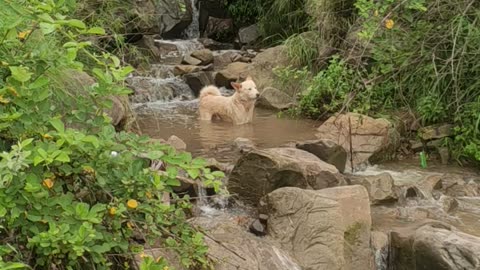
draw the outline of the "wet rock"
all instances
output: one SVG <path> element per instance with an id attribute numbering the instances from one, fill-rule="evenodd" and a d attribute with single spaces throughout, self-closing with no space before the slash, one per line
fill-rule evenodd
<path id="1" fill-rule="evenodd" d="M 206 166 L 210 168 L 213 171 L 218 171 L 218 170 L 222 171 L 227 174 L 229 174 L 232 170 L 234 165 L 227 163 L 220 162 L 218 161 L 214 158 L 210 158 L 205 161 L 207 161 L 207 165 Z"/>
<path id="2" fill-rule="evenodd" d="M 181 151 L 185 151 L 187 147 L 186 143 L 181 139 L 178 137 L 174 135 L 170 136 L 172 137 L 169 137 L 166 143 L 170 145 L 176 149 L 176 150 Z"/>
<path id="3" fill-rule="evenodd" d="M 278 46 L 269 48 L 259 53 L 252 59 L 252 63 L 249 67 L 249 73 L 253 78 L 257 85 L 258 89 L 263 89 L 267 87 L 272 86 L 284 92 L 290 96 L 295 96 L 297 93 L 290 91 L 283 86 L 278 83 L 278 78 L 273 72 L 273 68 L 280 68 L 285 67 L 292 64 L 287 55 L 285 45 L 280 45 Z"/>
<path id="4" fill-rule="evenodd" d="M 159 79 L 150 77 L 131 77 L 126 80 L 129 87 L 134 90 L 134 94 L 130 97 L 133 103 L 142 103 L 158 101 L 167 101 L 171 100 L 176 97 L 183 95 L 191 95 L 191 91 L 187 84 L 180 79 L 176 78 L 163 79 Z"/>
<path id="5" fill-rule="evenodd" d="M 208 49 L 203 49 L 201 50 L 197 50 L 192 52 L 190 55 L 195 58 L 201 61 L 200 65 L 207 65 L 213 63 L 214 58 L 213 55 L 212 51 Z"/>
<path id="6" fill-rule="evenodd" d="M 371 234 L 371 241 L 372 247 L 374 251 L 375 269 L 378 270 L 387 270 L 388 265 L 389 247 L 389 238 L 387 234 L 382 232 L 376 231 L 372 231 Z"/>
<path id="7" fill-rule="evenodd" d="M 249 227 L 249 231 L 257 236 L 265 236 L 266 234 L 266 228 L 265 226 L 260 220 L 256 219 L 251 223 Z"/>
<path id="8" fill-rule="evenodd" d="M 330 188 L 315 191 L 289 187 L 278 189 L 266 196 L 269 214 L 268 225 L 268 234 L 281 243 L 282 248 L 291 253 L 300 263 L 303 269 L 373 269 L 373 253 L 370 247 L 370 237 L 371 219 L 368 195 L 364 187 L 358 186 L 348 186 L 344 187 Z"/>
<path id="9" fill-rule="evenodd" d="M 426 141 L 429 140 L 435 139 L 439 139 L 452 136 L 454 135 L 454 129 L 453 131 L 454 126 L 450 124 L 444 124 L 440 125 L 436 125 L 424 127 L 419 129 L 418 134 L 420 138 Z"/>
<path id="10" fill-rule="evenodd" d="M 254 142 L 249 139 L 238 137 L 240 138 L 236 138 L 233 143 L 234 147 L 241 152 L 247 152 L 252 150 L 255 149 L 255 145 Z"/>
<path id="11" fill-rule="evenodd" d="M 184 75 L 184 79 L 190 88 L 192 89 L 194 96 L 198 97 L 200 92 L 202 88 L 208 85 L 212 85 L 214 82 L 211 73 L 202 71 L 202 72 L 191 73 Z"/>
<path id="12" fill-rule="evenodd" d="M 245 201 L 252 204 L 257 204 L 260 199 L 267 194 L 279 188 L 288 186 L 295 187 L 313 189 L 320 189 L 344 184 L 345 182 L 343 177 L 334 166 L 324 162 L 308 152 L 293 148 L 272 148 L 261 150 L 254 150 L 245 154 L 239 159 L 232 172 L 229 179 L 228 188 L 232 194 L 236 194 Z"/>
<path id="13" fill-rule="evenodd" d="M 176 65 L 173 72 L 175 76 L 179 76 L 191 73 L 199 72 L 203 70 L 203 67 L 199 66 L 189 65 Z"/>
<path id="14" fill-rule="evenodd" d="M 210 256 L 215 259 L 215 265 L 214 269 L 227 270 L 249 269 L 268 270 L 276 269 L 277 270 L 301 270 L 297 263 L 284 251 L 276 247 L 274 243 L 268 239 L 257 237 L 247 232 L 240 226 L 229 219 L 221 218 L 217 218 L 213 220 L 210 218 L 194 218 L 191 223 L 202 228 L 207 233 L 208 237 L 205 237 L 205 242 L 208 247 Z"/>
<path id="15" fill-rule="evenodd" d="M 266 224 L 268 220 L 268 215 L 264 214 L 259 214 L 258 220 L 259 219 L 261 223 Z"/>
<path id="16" fill-rule="evenodd" d="M 185 64 L 190 65 L 197 66 L 202 64 L 202 61 L 198 59 L 191 56 L 191 55 L 187 55 L 183 57 L 182 63 Z"/>
<path id="17" fill-rule="evenodd" d="M 260 36 L 260 34 L 258 26 L 255 24 L 250 26 L 241 28 L 239 31 L 238 35 L 240 43 L 245 44 L 250 44 L 256 41 Z"/>
<path id="18" fill-rule="evenodd" d="M 249 74 L 248 72 L 249 64 L 240 62 L 235 62 L 230 64 L 224 69 L 216 73 L 215 80 L 215 84 L 219 87 L 225 87 L 230 89 L 232 88 L 231 83 L 231 82 L 235 82 L 241 78 L 245 78 Z"/>
<path id="19" fill-rule="evenodd" d="M 389 203 L 396 200 L 396 195 L 394 189 L 394 180 L 389 173 L 380 173 L 382 174 L 365 176 L 359 175 L 352 175 L 347 177 L 353 185 L 360 185 L 364 186 L 367 190 L 372 204 L 376 204 Z"/>
<path id="20" fill-rule="evenodd" d="M 229 41 L 228 37 L 232 37 L 234 33 L 233 28 L 233 20 L 229 18 L 221 18 L 209 17 L 207 23 L 206 28 L 203 34 L 204 37 L 212 38 L 216 40 L 225 41 Z"/>
<path id="21" fill-rule="evenodd" d="M 163 1 L 158 1 L 157 8 L 149 12 L 156 12 L 156 18 L 160 21 L 156 23 L 161 27 L 160 32 L 162 37 L 168 39 L 172 39 L 181 38 L 185 29 L 191 24 L 192 20 L 192 16 L 193 8 L 191 4 L 192 2 L 188 0 L 183 0 L 181 4 L 179 4 L 178 0 L 161 0 Z"/>
<path id="22" fill-rule="evenodd" d="M 441 188 L 444 194 L 454 197 L 472 197 L 479 196 L 479 185 L 472 181 L 468 182 L 459 175 L 453 174 L 443 174 L 440 180 L 441 182 Z"/>
<path id="23" fill-rule="evenodd" d="M 268 108 L 266 109 L 282 110 L 290 108 L 295 105 L 295 99 L 283 92 L 275 88 L 271 87 L 266 87 L 261 93 L 261 95 L 258 101 L 258 106 L 261 107 Z"/>
<path id="24" fill-rule="evenodd" d="M 205 46 L 203 47 L 213 50 L 230 50 L 234 49 L 234 45 L 230 43 L 224 43 L 216 41 L 212 39 L 206 38 L 201 38 L 197 40 Z"/>
<path id="25" fill-rule="evenodd" d="M 376 119 L 364 115 L 353 113 L 335 115 L 331 117 L 318 128 L 316 136 L 320 139 L 329 139 L 342 146 L 347 151 L 347 160 L 353 159 L 353 167 L 356 168 L 369 162 L 373 162 L 389 159 L 393 156 L 399 143 L 399 135 L 392 123 L 385 119 L 380 118 Z"/>
<path id="26" fill-rule="evenodd" d="M 237 59 L 242 56 L 240 51 L 234 50 L 228 50 L 226 51 L 219 51 L 215 52 L 214 57 L 214 66 L 216 70 L 224 69 L 225 67 L 234 62 L 236 58 Z"/>
<path id="27" fill-rule="evenodd" d="M 443 165 L 447 165 L 449 163 L 450 157 L 450 152 L 448 148 L 449 147 L 439 147 L 437 150 L 440 156 L 441 162 Z"/>
<path id="28" fill-rule="evenodd" d="M 313 140 L 297 143 L 296 147 L 302 150 L 309 152 L 313 154 L 322 160 L 326 162 L 335 166 L 339 171 L 343 173 L 345 169 L 345 167 L 347 160 L 347 153 L 345 149 L 331 140 L 320 139 L 322 140 Z"/>
<path id="29" fill-rule="evenodd" d="M 422 226 L 413 232 L 399 231 L 392 232 L 392 245 L 394 248 L 393 267 L 400 270 L 415 269 L 436 269 L 440 270 L 463 269 L 480 269 L 480 238 L 460 232 L 451 226 L 434 223 Z"/>

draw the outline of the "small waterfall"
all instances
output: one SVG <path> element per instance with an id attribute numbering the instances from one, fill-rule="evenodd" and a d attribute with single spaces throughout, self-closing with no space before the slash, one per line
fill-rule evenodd
<path id="1" fill-rule="evenodd" d="M 127 82 L 130 86 L 135 91 L 135 95 L 131 98 L 133 103 L 141 103 L 161 101 L 165 102 L 175 100 L 190 100 L 194 99 L 193 93 L 188 85 L 181 79 L 176 77 L 163 79 L 151 77 L 134 76 L 127 79 Z"/>
<path id="2" fill-rule="evenodd" d="M 199 12 L 195 4 L 196 1 L 199 1 L 197 0 L 191 0 L 192 12 L 192 22 L 186 30 L 185 28 L 185 36 L 189 39 L 195 39 L 200 37 L 199 22 Z"/>

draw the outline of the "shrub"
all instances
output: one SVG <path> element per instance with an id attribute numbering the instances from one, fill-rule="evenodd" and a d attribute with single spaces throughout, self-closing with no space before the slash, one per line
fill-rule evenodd
<path id="1" fill-rule="evenodd" d="M 170 147 L 151 142 L 149 138 L 123 132 L 116 133 L 104 111 L 110 106 L 109 96 L 124 95 L 130 92 L 123 86 L 123 80 L 133 68 L 121 66 L 118 57 L 91 49 L 86 37 L 105 34 L 100 27 L 88 27 L 81 21 L 62 15 L 70 12 L 69 1 L 52 1 L 40 2 L 31 0 L 13 1 L 6 0 L 0 2 L 0 103 L 1 154 L 0 171 L 0 269 L 11 269 L 29 266 L 38 269 L 93 269 L 128 268 L 134 254 L 140 252 L 143 247 L 134 241 L 134 237 L 151 246 L 154 242 L 177 252 L 184 266 L 208 268 L 209 264 L 201 234 L 186 222 L 191 205 L 187 197 L 181 198 L 172 191 L 179 183 L 176 176 L 182 172 L 218 190 L 220 173 L 205 169 L 205 160 L 193 159 L 189 153 L 179 153 Z M 90 87 L 86 94 L 71 93 L 59 84 L 68 69 L 87 72 L 98 81 Z M 150 169 L 150 159 L 160 162 L 163 174 Z M 160 258 L 157 262 L 148 261 L 148 265 L 165 266 L 169 263 Z M 88 65 L 76 56 L 81 55 L 89 59 Z M 165 195 L 171 198 L 171 205 L 165 201 Z"/>

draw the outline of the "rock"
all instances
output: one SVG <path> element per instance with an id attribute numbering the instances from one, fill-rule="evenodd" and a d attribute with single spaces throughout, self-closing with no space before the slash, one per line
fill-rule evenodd
<path id="1" fill-rule="evenodd" d="M 313 189 L 320 189 L 344 184 L 345 182 L 343 177 L 334 166 L 322 161 L 315 156 L 307 152 L 293 148 L 271 148 L 262 150 L 253 150 L 244 155 L 239 159 L 230 176 L 228 184 L 228 189 L 231 193 L 238 194 L 238 196 L 248 203 L 257 204 L 262 197 L 271 192 L 279 188 L 288 186 L 295 187 Z"/>
<path id="2" fill-rule="evenodd" d="M 347 153 L 345 149 L 341 146 L 330 140 L 320 139 L 322 140 L 313 140 L 297 143 L 296 147 L 302 150 L 309 152 L 313 154 L 322 160 L 326 162 L 335 166 L 339 171 L 343 173 L 345 169 L 345 167 L 347 160 Z"/>
<path id="3" fill-rule="evenodd" d="M 61 80 L 53 82 L 59 87 L 60 87 L 73 96 L 84 96 L 88 95 L 88 88 L 97 81 L 86 73 L 82 71 L 72 69 L 63 70 Z M 130 125 L 135 119 L 127 96 L 111 96 L 107 97 L 112 103 L 112 108 L 106 109 L 105 113 L 111 118 L 113 126 L 118 130 L 128 129 Z M 76 108 L 64 108 L 70 111 Z"/>
<path id="4" fill-rule="evenodd" d="M 425 225 L 416 230 L 412 233 L 404 233 L 396 232 L 392 233 L 392 243 L 394 255 L 392 262 L 394 269 L 404 270 L 411 269 L 436 269 L 440 270 L 463 269 L 480 269 L 480 238 L 460 232 L 450 226 L 435 223 Z"/>
<path id="5" fill-rule="evenodd" d="M 191 73 L 194 73 L 199 72 L 203 70 L 203 67 L 191 65 L 176 65 L 173 72 L 175 76 L 179 76 Z"/>
<path id="6" fill-rule="evenodd" d="M 268 235 L 280 242 L 282 249 L 291 252 L 292 256 L 298 261 L 303 269 L 321 270 L 326 269 L 373 269 L 373 254 L 370 248 L 370 231 L 371 225 L 370 208 L 366 189 L 360 186 L 347 186 L 345 187 L 330 188 L 319 190 L 307 190 L 291 187 L 280 188 L 267 195 L 265 199 L 267 204 L 266 208 L 269 213 L 268 226 Z"/>
<path id="7" fill-rule="evenodd" d="M 200 92 L 202 88 L 208 85 L 213 85 L 214 81 L 210 72 L 199 72 L 187 74 L 183 76 L 184 79 L 188 85 L 192 90 L 195 97 L 198 97 Z"/>
<path id="8" fill-rule="evenodd" d="M 220 217 L 213 220 L 210 218 L 196 218 L 191 221 L 194 225 L 202 228 L 202 230 L 207 232 L 208 237 L 204 240 L 208 247 L 208 252 L 211 258 L 215 258 L 215 265 L 214 269 L 223 270 L 253 269 L 264 270 L 301 270 L 297 263 L 284 251 L 275 246 L 273 242 L 268 239 L 257 237 L 247 232 L 237 224 L 233 223 L 232 220 Z"/>
<path id="9" fill-rule="evenodd" d="M 371 242 L 374 253 L 375 267 L 376 270 L 387 270 L 388 265 L 389 247 L 390 243 L 389 242 L 389 238 L 387 234 L 382 232 L 376 231 L 372 231 L 371 234 Z"/>
<path id="10" fill-rule="evenodd" d="M 193 8 L 191 4 L 192 2 L 188 0 L 182 0 L 179 4 L 179 0 L 164 0 L 158 1 L 157 8 L 154 12 L 156 12 L 156 15 L 159 21 L 158 24 L 161 27 L 160 32 L 161 36 L 166 39 L 171 39 L 182 38 L 183 33 L 186 28 L 191 24 L 192 20 L 192 16 Z"/>
<path id="11" fill-rule="evenodd" d="M 453 197 L 474 197 L 479 196 L 479 185 L 474 182 L 468 182 L 459 175 L 453 174 L 443 174 L 440 179 L 441 183 L 440 187 L 444 194 Z"/>
<path id="12" fill-rule="evenodd" d="M 130 97 L 133 103 L 141 103 L 157 101 L 159 100 L 166 101 L 173 99 L 175 96 L 175 90 L 176 86 L 173 82 L 171 83 L 160 83 L 156 78 L 146 77 L 131 77 L 126 79 L 128 86 L 134 91 L 134 95 Z"/>
<path id="13" fill-rule="evenodd" d="M 219 87 L 226 87 L 230 89 L 232 88 L 231 83 L 236 81 L 243 77 L 247 77 L 248 73 L 249 64 L 245 63 L 238 62 L 234 62 L 234 63 L 229 64 L 226 68 L 218 72 L 215 77 L 215 85 Z"/>
<path id="14" fill-rule="evenodd" d="M 377 204 L 388 203 L 393 201 L 397 199 L 394 189 L 394 180 L 389 173 L 383 173 L 376 175 L 369 175 L 365 176 L 359 175 L 352 175 L 347 177 L 353 185 L 360 185 L 364 186 L 367 190 L 372 204 Z"/>
<path id="15" fill-rule="evenodd" d="M 268 215 L 264 214 L 259 214 L 258 218 L 262 224 L 265 224 L 268 220 Z"/>
<path id="16" fill-rule="evenodd" d="M 226 51 L 218 51 L 214 53 L 214 66 L 216 70 L 220 70 L 223 69 L 230 64 L 234 62 L 236 58 L 242 57 L 241 52 L 236 50 L 228 50 Z"/>
<path id="17" fill-rule="evenodd" d="M 316 136 L 320 139 L 329 139 L 342 146 L 347 151 L 347 160 L 353 159 L 353 167 L 356 168 L 369 162 L 374 162 L 382 160 L 391 159 L 394 154 L 399 143 L 399 135 L 392 123 L 385 119 L 380 118 L 376 119 L 364 115 L 353 113 L 335 115 L 331 117 L 318 128 Z M 352 149 L 349 148 L 351 143 Z"/>
<path id="18" fill-rule="evenodd" d="M 204 31 L 202 36 L 205 37 L 212 38 L 216 40 L 227 41 L 232 39 L 228 39 L 228 37 L 233 37 L 233 20 L 229 18 L 221 18 L 209 17 L 208 20 L 205 31 Z"/>
<path id="19" fill-rule="evenodd" d="M 439 139 L 452 136 L 454 135 L 454 129 L 453 131 L 454 126 L 450 124 L 444 124 L 440 125 L 437 125 L 424 127 L 419 129 L 418 134 L 420 138 L 426 141 L 429 140 L 435 139 Z"/>
<path id="20" fill-rule="evenodd" d="M 230 43 L 224 43 L 220 42 L 207 38 L 199 38 L 198 41 L 206 48 L 213 50 L 232 50 L 234 49 L 234 45 Z"/>
<path id="21" fill-rule="evenodd" d="M 268 109 L 281 110 L 287 109 L 293 107 L 295 104 L 295 99 L 283 92 L 275 88 L 271 87 L 266 87 L 261 93 L 261 95 L 258 101 L 258 106 L 263 107 Z"/>
<path id="22" fill-rule="evenodd" d="M 207 65 L 213 63 L 214 58 L 213 55 L 212 51 L 208 49 L 203 49 L 201 50 L 197 50 L 192 52 L 190 55 L 195 58 L 201 61 L 201 65 Z"/>
<path id="23" fill-rule="evenodd" d="M 175 148 L 176 150 L 181 151 L 185 151 L 187 147 L 186 143 L 178 137 L 174 135 L 173 135 L 167 140 L 167 144 L 168 144 Z"/>
<path id="24" fill-rule="evenodd" d="M 187 55 L 183 57 L 182 63 L 185 64 L 190 65 L 197 66 L 202 64 L 202 61 L 198 59 L 191 56 L 191 55 Z"/>
<path id="25" fill-rule="evenodd" d="M 260 36 L 260 34 L 258 26 L 255 24 L 247 27 L 241 28 L 240 29 L 238 35 L 240 43 L 245 44 L 250 44 L 256 41 Z"/>
<path id="26" fill-rule="evenodd" d="M 255 149 L 255 145 L 250 139 L 244 138 L 238 137 L 240 138 L 236 138 L 233 143 L 235 148 L 241 152 L 246 152 Z"/>
<path id="27" fill-rule="evenodd" d="M 265 236 L 266 234 L 266 228 L 264 224 L 262 224 L 260 220 L 256 219 L 250 224 L 249 228 L 250 232 L 256 235 L 257 236 Z"/>
<path id="28" fill-rule="evenodd" d="M 450 152 L 448 147 L 439 147 L 437 150 L 440 156 L 442 165 L 447 165 L 449 163 L 450 157 Z"/>

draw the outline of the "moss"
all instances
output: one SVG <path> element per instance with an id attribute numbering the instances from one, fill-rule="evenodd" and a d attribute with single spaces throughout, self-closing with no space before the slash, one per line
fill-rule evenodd
<path id="1" fill-rule="evenodd" d="M 349 244 L 354 245 L 358 240 L 363 227 L 364 227 L 362 223 L 357 222 L 355 223 L 347 228 L 347 229 L 344 233 L 344 238 Z"/>

